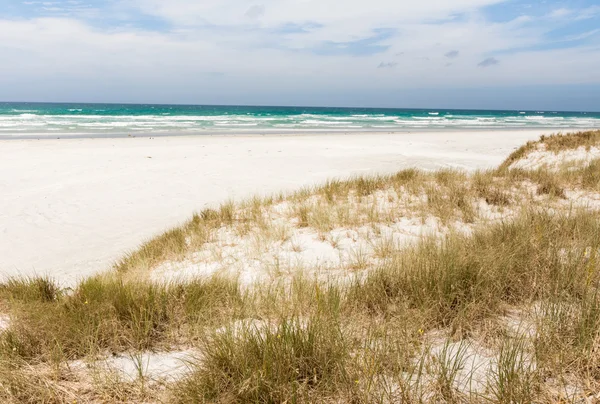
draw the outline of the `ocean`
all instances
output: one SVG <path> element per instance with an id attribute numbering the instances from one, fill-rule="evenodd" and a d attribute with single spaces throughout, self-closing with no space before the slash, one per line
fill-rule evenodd
<path id="1" fill-rule="evenodd" d="M 346 108 L 242 106 L 217 106 L 114 104 L 0 103 L 0 138 L 89 137 L 105 137 L 192 134 L 246 133 L 250 134 L 332 132 L 373 132 L 377 131 L 400 132 L 432 130 L 533 129 L 585 129 L 600 128 L 600 112 L 525 111 L 521 110 L 509 111 L 430 109 Z"/>

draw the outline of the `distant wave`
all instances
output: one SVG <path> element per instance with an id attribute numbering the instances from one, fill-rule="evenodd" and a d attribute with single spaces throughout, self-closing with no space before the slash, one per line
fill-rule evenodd
<path id="1" fill-rule="evenodd" d="M 509 111 L 413 110 L 380 110 L 327 108 L 226 107 L 160 106 L 128 105 L 99 105 L 95 107 L 76 105 L 50 104 L 31 105 L 0 104 L 0 137 L 6 137 L 14 134 L 33 133 L 40 136 L 61 134 L 122 135 L 129 133 L 208 133 L 256 131 L 262 132 L 293 131 L 391 131 L 439 129 L 470 129 L 537 128 L 557 129 L 600 128 L 600 113 L 578 113 Z"/>

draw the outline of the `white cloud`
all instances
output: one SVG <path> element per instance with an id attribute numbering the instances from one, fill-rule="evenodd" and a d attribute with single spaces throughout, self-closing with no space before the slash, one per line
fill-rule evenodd
<path id="1" fill-rule="evenodd" d="M 586 8 L 578 12 L 576 18 L 579 20 L 587 19 L 595 17 L 599 15 L 600 15 L 600 6 L 596 5 L 594 5 Z"/>
<path id="2" fill-rule="evenodd" d="M 597 34 L 600 33 L 600 29 L 596 29 L 588 31 L 575 35 L 570 35 L 563 38 L 563 41 L 576 41 L 588 38 Z"/>
<path id="3" fill-rule="evenodd" d="M 580 9 L 568 8 L 563 7 L 554 10 L 547 15 L 547 18 L 554 19 L 568 19 L 571 21 L 578 21 L 593 18 L 600 15 L 600 6 L 592 6 Z"/>
<path id="4" fill-rule="evenodd" d="M 425 20 L 443 19 L 455 13 L 471 12 L 483 6 L 500 3 L 506 0 L 426 0 L 418 1 L 396 0 L 372 0 L 368 2 L 361 0 L 347 0 L 343 2 L 339 0 L 267 0 L 260 3 L 261 11 L 260 26 L 264 28 L 274 28 L 289 22 L 317 22 L 325 27 L 319 33 L 319 37 L 334 41 L 346 41 L 368 36 L 373 29 L 383 27 L 397 27 L 402 24 L 419 22 Z M 201 1 L 179 0 L 132 0 L 139 9 L 148 14 L 164 18 L 177 25 L 196 26 L 203 23 L 216 25 L 235 26 L 247 24 L 248 1 L 244 0 L 205 0 Z"/>
<path id="5" fill-rule="evenodd" d="M 560 8 L 552 11 L 548 16 L 548 17 L 553 18 L 562 18 L 573 14 L 573 10 L 572 10 L 565 8 Z"/>
<path id="6" fill-rule="evenodd" d="M 600 51 L 592 46 L 558 50 L 505 52 L 509 50 L 533 48 L 544 43 L 544 34 L 550 28 L 526 15 L 504 23 L 490 23 L 479 10 L 483 7 L 499 0 L 422 0 L 417 2 L 381 0 L 366 2 L 350 0 L 342 4 L 339 0 L 260 0 L 254 3 L 243 0 L 129 0 L 118 3 L 113 11 L 124 20 L 135 17 L 140 12 L 169 21 L 172 27 L 165 32 L 124 26 L 99 27 L 75 18 L 41 18 L 0 21 L 0 52 L 4 60 L 0 67 L 0 99 L 15 99 L 14 94 L 52 94 L 60 84 L 66 93 L 104 94 L 108 91 L 130 101 L 144 101 L 138 97 L 175 102 L 182 98 L 208 102 L 216 98 L 264 92 L 277 95 L 326 89 L 333 92 L 426 87 L 520 85 L 527 84 L 600 83 Z M 331 49 L 351 48 L 351 42 L 373 37 L 380 28 L 388 28 L 392 34 L 381 36 L 376 44 L 382 52 L 367 52 L 359 57 L 343 52 L 328 52 L 324 44 L 340 43 Z M 492 55 L 503 62 L 493 68 L 483 69 L 477 66 Z M 593 38 L 594 30 L 580 35 L 578 39 Z M 309 27 L 286 32 L 282 27 Z M 452 69 L 448 69 L 448 57 L 452 58 Z M 567 15 L 557 11 L 555 18 Z"/>

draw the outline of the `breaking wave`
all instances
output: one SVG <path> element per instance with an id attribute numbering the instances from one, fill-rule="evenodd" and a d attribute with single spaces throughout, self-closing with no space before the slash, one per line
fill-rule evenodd
<path id="1" fill-rule="evenodd" d="M 560 130 L 600 128 L 600 113 L 585 112 L 500 111 L 428 110 L 313 108 L 278 107 L 225 107 L 191 106 L 41 104 L 0 104 L 0 137 L 21 136 L 28 134 L 55 136 L 59 134 L 90 136 L 140 134 L 170 134 L 185 133 L 192 134 L 232 132 L 252 132 L 353 131 L 400 131 L 438 129 L 492 129 L 543 128 Z"/>

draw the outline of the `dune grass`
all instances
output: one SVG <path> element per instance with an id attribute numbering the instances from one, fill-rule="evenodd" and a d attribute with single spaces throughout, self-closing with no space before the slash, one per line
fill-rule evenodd
<path id="1" fill-rule="evenodd" d="M 544 196 L 558 200 L 566 198 L 566 188 L 577 188 L 590 191 L 600 191 L 599 159 L 584 167 L 569 167 L 556 172 L 541 169 L 533 171 L 508 168 L 515 157 L 509 157 L 499 168 L 468 174 L 459 170 L 446 169 L 433 173 L 410 168 L 391 175 L 352 178 L 348 180 L 331 180 L 320 186 L 304 189 L 289 195 L 281 195 L 277 198 L 255 198 L 240 204 L 226 202 L 217 209 L 207 209 L 195 215 L 189 222 L 178 228 L 170 230 L 147 242 L 115 264 L 116 270 L 124 274 L 146 274 L 162 262 L 181 260 L 214 238 L 219 229 L 232 227 L 242 237 L 258 229 L 261 237 L 287 239 L 290 234 L 280 225 L 273 225 L 273 207 L 283 202 L 292 205 L 288 217 L 297 228 L 315 229 L 322 234 L 337 228 L 353 228 L 378 224 L 393 224 L 403 217 L 437 218 L 444 224 L 455 222 L 476 223 L 486 219 L 489 211 L 482 211 L 479 205 L 482 200 L 493 212 L 512 207 L 519 208 L 535 195 Z M 551 144 L 555 148 L 595 144 L 600 138 L 595 131 L 565 136 L 557 135 L 543 138 L 524 147 L 515 153 L 522 155 L 537 144 Z M 532 183 L 535 187 L 534 195 L 530 195 L 527 188 Z"/>
<path id="2" fill-rule="evenodd" d="M 278 403 L 288 401 L 302 401 L 307 402 L 322 399 L 334 393 L 343 385 L 348 385 L 349 376 L 346 372 L 345 364 L 349 359 L 348 347 L 339 326 L 335 320 L 314 317 L 305 322 L 293 318 L 281 319 L 275 326 L 244 326 L 236 330 L 229 328 L 211 337 L 204 348 L 205 359 L 195 372 L 178 386 L 178 393 L 176 401 L 186 403 L 220 401 L 224 396 L 233 402 L 247 402 Z"/>
<path id="3" fill-rule="evenodd" d="M 596 336 L 600 330 L 595 303 L 587 297 L 598 285 L 598 266 L 590 266 L 589 250 L 600 248 L 600 221 L 595 214 L 587 212 L 565 215 L 531 212 L 512 221 L 481 230 L 470 236 L 453 234 L 440 243 L 430 239 L 408 251 L 397 252 L 393 260 L 372 273 L 366 280 L 346 287 L 333 287 L 340 299 L 324 299 L 325 305 L 317 306 L 318 293 L 287 294 L 267 299 L 269 303 L 291 300 L 304 308 L 300 318 L 282 302 L 275 304 L 283 310 L 261 325 L 246 325 L 226 329 L 205 337 L 204 351 L 207 356 L 192 375 L 175 387 L 177 402 L 280 402 L 286 399 L 308 402 L 316 400 L 348 400 L 352 397 L 361 397 L 366 401 L 385 396 L 393 403 L 401 397 L 409 397 L 413 400 L 436 397 L 445 401 L 464 401 L 464 393 L 456 388 L 456 372 L 466 358 L 459 359 L 448 352 L 421 372 L 432 379 L 424 389 L 415 387 L 420 357 L 418 346 L 427 346 L 426 335 L 437 330 L 446 330 L 451 337 L 466 341 L 486 329 L 489 319 L 498 318 L 511 307 L 526 307 L 537 302 L 553 302 L 565 311 L 574 301 L 586 308 L 569 309 L 570 322 L 551 322 L 571 329 L 564 340 L 553 337 L 555 331 L 541 327 L 531 341 L 506 335 L 497 341 L 498 367 L 494 374 L 490 374 L 488 396 L 497 402 L 527 402 L 539 397 L 543 388 L 540 377 L 560 377 L 567 362 L 573 367 L 568 370 L 589 382 L 595 382 L 588 371 L 597 363 L 592 351 L 597 348 Z M 575 362 L 573 355 L 558 363 L 550 353 L 558 348 L 559 340 L 563 345 L 560 352 L 573 354 L 581 363 Z M 386 391 L 385 377 L 397 387 Z M 413 375 L 408 383 L 404 375 L 409 372 Z M 265 318 L 267 313 L 255 308 Z"/>
<path id="4" fill-rule="evenodd" d="M 106 351 L 115 352 L 137 351 L 151 349 L 198 331 L 196 327 L 219 324 L 224 317 L 229 318 L 241 303 L 241 296 L 236 282 L 217 278 L 183 284 L 161 285 L 146 283 L 127 283 L 117 278 L 100 276 L 83 281 L 72 293 L 53 296 L 51 300 L 39 292 L 40 284 L 52 285 L 49 281 L 35 279 L 25 282 L 11 282 L 3 291 L 10 296 L 12 312 L 11 328 L 0 335 L 0 351 L 3 356 L 22 360 L 47 362 L 79 359 L 91 354 L 100 354 Z"/>
<path id="5" fill-rule="evenodd" d="M 118 262 L 112 272 L 85 280 L 72 290 L 63 290 L 48 278 L 14 279 L 0 285 L 0 309 L 10 317 L 8 328 L 0 333 L 0 401 L 5 402 L 172 402 L 176 403 L 315 402 L 498 402 L 573 402 L 592 397 L 600 388 L 600 214 L 587 208 L 571 207 L 570 192 L 600 192 L 600 163 L 596 160 L 585 166 L 567 167 L 555 171 L 510 169 L 510 164 L 538 146 L 533 142 L 512 154 L 500 168 L 468 174 L 457 170 L 443 170 L 433 173 L 410 169 L 391 175 L 329 181 L 321 186 L 274 197 L 252 199 L 240 204 L 228 202 L 216 209 L 205 209 L 180 228 L 173 229 L 147 242 Z M 269 243 L 290 243 L 295 253 L 304 249 L 292 239 L 295 233 L 312 231 L 335 248 L 339 242 L 332 235 L 335 229 L 369 227 L 373 233 L 406 217 L 435 218 L 450 229 L 445 233 L 420 237 L 420 242 L 400 247 L 392 237 L 382 235 L 367 251 L 355 250 L 343 270 L 365 274 L 346 282 L 324 282 L 306 275 L 309 268 L 298 267 L 300 272 L 248 289 L 235 279 L 216 277 L 177 283 L 153 282 L 143 276 L 166 261 L 177 262 L 216 240 L 223 231 L 251 240 L 252 256 L 258 261 Z M 87 377 L 72 364 L 79 359 L 90 363 L 112 355 L 174 349 L 191 346 L 199 352 L 187 375 L 177 382 L 162 384 L 146 380 L 141 370 L 139 380 L 128 383 L 103 373 Z M 600 132 L 541 138 L 551 152 L 600 144 Z M 489 353 L 487 362 L 477 357 L 474 346 Z M 469 228 L 467 232 L 451 228 L 453 222 Z M 490 212 L 501 216 L 501 220 L 490 220 Z M 516 327 L 507 320 L 516 316 Z"/>
<path id="6" fill-rule="evenodd" d="M 566 373 L 593 386 L 600 377 L 596 372 L 600 313 L 597 291 L 599 268 L 593 257 L 600 249 L 600 219 L 592 212 L 564 214 L 528 212 L 512 221 L 477 230 L 473 235 L 451 234 L 441 242 L 430 239 L 408 250 L 395 251 L 393 259 L 370 274 L 364 281 L 349 285 L 323 287 L 307 279 L 299 279 L 291 286 L 239 295 L 237 285 L 215 279 L 202 283 L 167 286 L 131 284 L 98 277 L 83 283 L 72 293 L 49 300 L 38 295 L 40 281 L 27 283 L 37 293 L 22 293 L 26 286 L 19 284 L 11 294 L 15 308 L 12 328 L 2 334 L 0 355 L 20 371 L 12 372 L 5 383 L 15 384 L 13 399 L 20 390 L 18 377 L 25 363 L 60 363 L 109 350 L 119 352 L 146 350 L 187 338 L 197 339 L 203 356 L 190 375 L 170 388 L 173 402 L 262 402 L 339 400 L 348 401 L 355 396 L 368 403 L 378 397 L 393 402 L 403 397 L 417 400 L 465 401 L 467 396 L 457 388 L 457 372 L 469 358 L 456 357 L 457 352 L 444 350 L 434 360 L 421 356 L 429 333 L 444 329 L 452 339 L 467 341 L 486 330 L 489 320 L 500 317 L 511 307 L 527 307 L 538 303 L 536 334 L 526 343 L 507 334 L 491 344 L 498 347 L 498 369 L 490 377 L 489 397 L 498 402 L 525 402 L 539 398 L 544 391 L 542 377 L 558 378 Z M 203 326 L 202 331 L 187 335 L 180 327 L 193 324 Z M 236 318 L 262 318 L 258 323 L 239 323 Z"/>
<path id="7" fill-rule="evenodd" d="M 575 149 L 583 147 L 589 150 L 592 146 L 598 146 L 600 143 L 600 130 L 562 134 L 556 134 L 548 136 L 541 136 L 540 141 L 530 141 L 513 152 L 508 157 L 499 167 L 500 170 L 506 170 L 515 162 L 523 158 L 529 153 L 542 145 L 547 151 L 555 153 L 562 151 Z"/>

